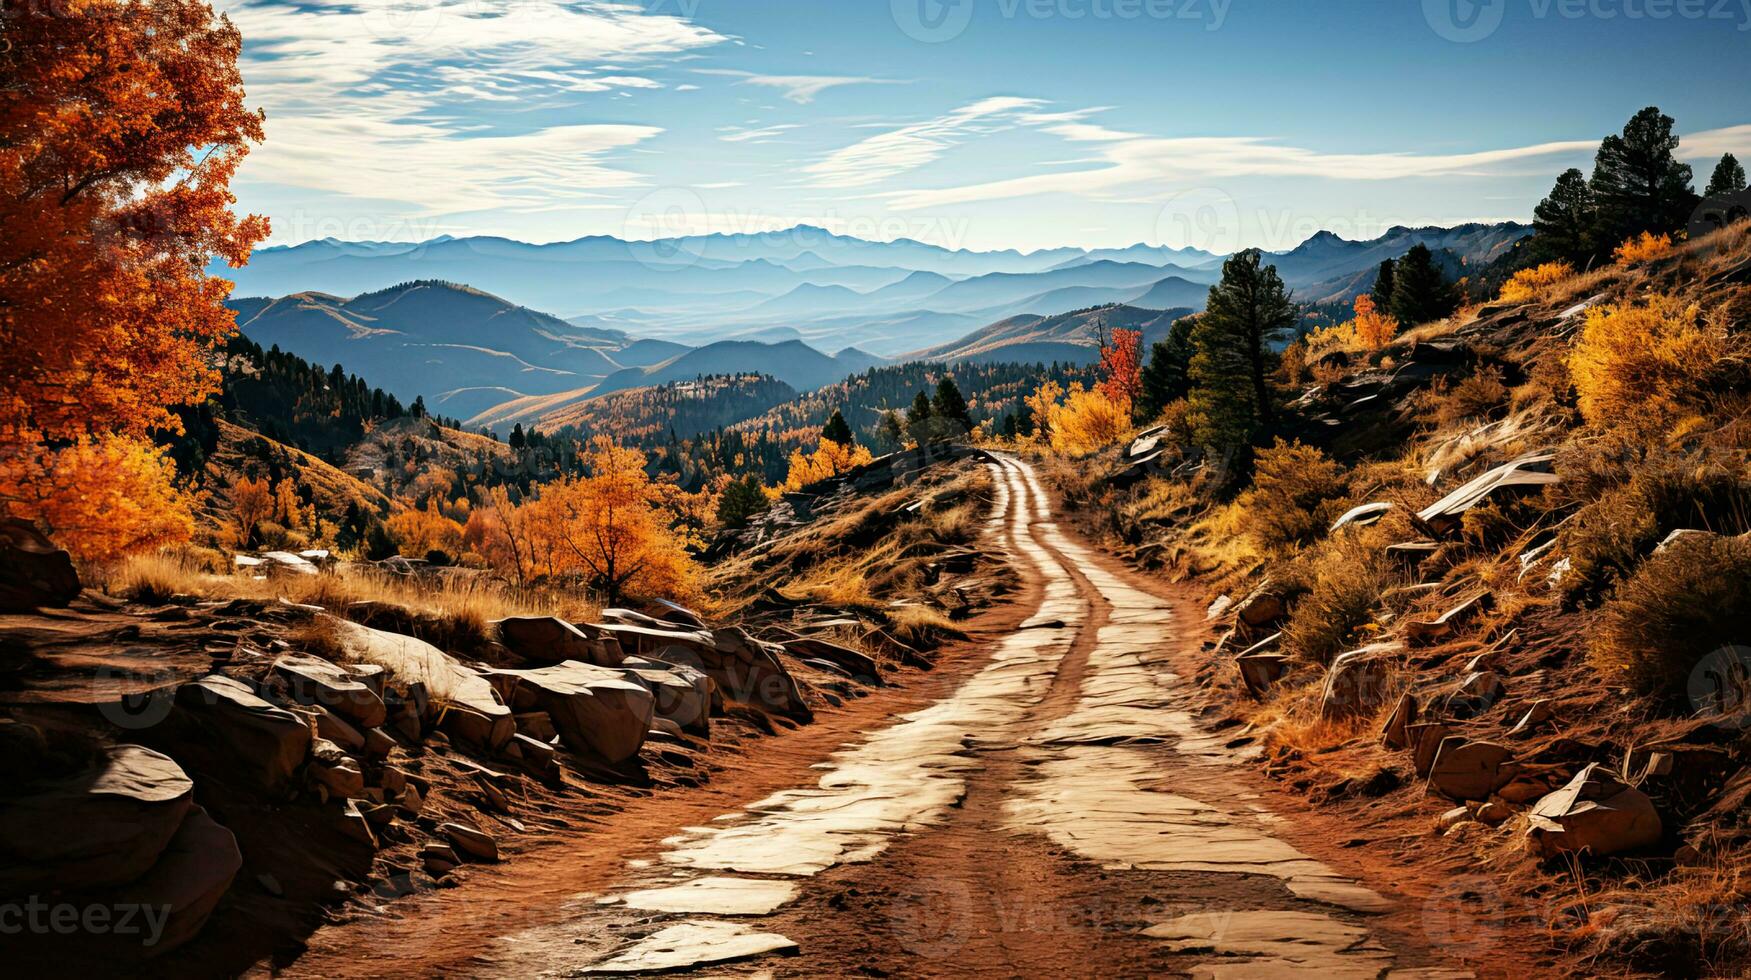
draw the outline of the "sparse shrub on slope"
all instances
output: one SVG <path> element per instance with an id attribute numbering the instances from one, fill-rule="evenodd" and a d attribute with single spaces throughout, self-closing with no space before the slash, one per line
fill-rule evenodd
<path id="1" fill-rule="evenodd" d="M 1666 535 L 1675 530 L 1690 528 L 1732 535 L 1751 530 L 1751 477 L 1742 461 L 1703 460 L 1660 453 L 1629 464 L 1627 482 L 1602 489 L 1565 527 L 1561 546 L 1573 565 L 1564 585 L 1571 599 L 1598 595 L 1613 582 L 1629 575 Z M 1597 473 L 1574 473 L 1576 484 L 1602 477 Z M 1565 479 L 1573 472 L 1564 467 Z"/>
<path id="2" fill-rule="evenodd" d="M 1558 261 L 1543 264 L 1517 272 L 1503 286 L 1499 295 L 1500 301 L 1510 303 L 1522 303 L 1541 297 L 1553 287 L 1574 275 L 1573 267 L 1568 262 Z"/>
<path id="3" fill-rule="evenodd" d="M 1715 536 L 1683 538 L 1649 560 L 1629 579 L 1606 607 L 1589 649 L 1592 663 L 1606 675 L 1649 695 L 1676 697 L 1684 695 L 1693 672 L 1707 655 L 1729 645 L 1751 645 L 1751 538 Z"/>
<path id="4" fill-rule="evenodd" d="M 1706 397 L 1717 363 L 1727 357 L 1733 347 L 1723 326 L 1705 319 L 1699 307 L 1662 294 L 1653 294 L 1640 304 L 1594 306 L 1589 310 L 1579 339 L 1567 362 L 1578 394 L 1580 410 L 1589 422 L 1615 424 L 1634 417 L 1668 418 Z"/>
<path id="5" fill-rule="evenodd" d="M 1272 447 L 1258 451 L 1253 485 L 1235 501 L 1242 529 L 1263 553 L 1284 552 L 1319 538 L 1341 512 L 1341 503 L 1348 490 L 1344 468 L 1316 448 L 1297 442 L 1286 443 L 1279 438 Z"/>
<path id="6" fill-rule="evenodd" d="M 1655 235 L 1644 230 L 1639 236 L 1628 239 L 1615 249 L 1613 254 L 1616 264 L 1621 267 L 1626 267 L 1658 257 L 1671 251 L 1673 244 L 1669 234 Z"/>
<path id="7" fill-rule="evenodd" d="M 1374 621 L 1374 611 L 1390 581 L 1391 570 L 1383 555 L 1347 536 L 1323 550 L 1307 569 L 1309 591 L 1295 603 L 1283 632 L 1284 648 L 1311 662 L 1325 666 L 1342 653 L 1359 644 L 1361 630 Z"/>

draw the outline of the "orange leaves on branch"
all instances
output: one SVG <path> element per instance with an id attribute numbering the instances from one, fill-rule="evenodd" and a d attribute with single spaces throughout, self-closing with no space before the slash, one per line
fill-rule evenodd
<path id="1" fill-rule="evenodd" d="M 1110 401 L 1128 408 L 1142 393 L 1142 331 L 1115 328 L 1112 333 L 1111 341 L 1100 349 L 1100 368 L 1101 380 L 1098 385 L 1099 392 Z"/>
<path id="2" fill-rule="evenodd" d="M 442 514 L 435 498 L 429 498 L 425 509 L 409 508 L 391 516 L 386 522 L 386 529 L 402 555 L 423 558 L 435 550 L 453 558 L 461 553 L 464 535 L 464 526 Z"/>
<path id="3" fill-rule="evenodd" d="M 1622 268 L 1663 255 L 1671 250 L 1673 243 L 1669 234 L 1654 235 L 1644 230 L 1638 237 L 1630 238 L 1621 244 L 1613 253 L 1616 264 Z"/>
<path id="4" fill-rule="evenodd" d="M 1518 271 L 1502 287 L 1499 298 L 1503 302 L 1522 303 L 1541 296 L 1550 289 L 1573 275 L 1573 267 L 1567 262 L 1557 261 Z"/>
<path id="5" fill-rule="evenodd" d="M 267 480 L 244 476 L 236 480 L 229 490 L 230 511 L 235 531 L 235 542 L 237 547 L 246 548 L 253 546 L 257 541 L 261 524 L 272 519 L 276 503 L 275 497 Z"/>
<path id="6" fill-rule="evenodd" d="M 874 459 L 869 450 L 857 444 L 843 444 L 824 438 L 814 454 L 805 454 L 799 449 L 790 455 L 787 477 L 783 486 L 785 490 L 794 492 L 804 487 L 843 474 Z"/>
<path id="7" fill-rule="evenodd" d="M 0 478 L 14 495 L 8 503 L 12 513 L 46 527 L 56 543 L 82 562 L 106 562 L 132 552 L 187 542 L 193 534 L 196 497 L 177 484 L 174 466 L 158 447 L 145 440 L 125 436 L 83 437 L 67 447 L 0 464 Z"/>
<path id="8" fill-rule="evenodd" d="M 1400 325 L 1396 318 L 1378 310 L 1372 297 L 1366 293 L 1355 298 L 1353 309 L 1354 317 L 1350 324 L 1357 342 L 1366 349 L 1377 350 L 1384 348 L 1397 335 Z"/>
<path id="9" fill-rule="evenodd" d="M 53 522 L 57 539 L 93 556 L 127 544 L 144 547 L 179 534 L 186 511 L 174 493 L 167 462 L 143 442 L 153 429 L 178 429 L 169 407 L 198 401 L 215 390 L 217 378 L 208 361 L 213 344 L 234 329 L 234 316 L 223 305 L 231 284 L 203 271 L 214 256 L 240 266 L 267 232 L 265 219 L 235 216 L 228 182 L 251 144 L 262 139 L 262 116 L 247 109 L 237 64 L 242 39 L 204 0 L 73 0 L 57 4 L 6 3 L 0 59 L 0 280 L 0 458 L 43 461 L 55 445 L 53 464 L 10 467 L 0 475 L 0 511 Z M 41 502 L 45 487 L 70 501 L 57 522 Z"/>

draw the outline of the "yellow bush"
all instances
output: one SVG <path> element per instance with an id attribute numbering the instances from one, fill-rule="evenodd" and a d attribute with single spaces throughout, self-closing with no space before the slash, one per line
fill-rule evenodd
<path id="1" fill-rule="evenodd" d="M 1235 504 L 1243 517 L 1242 524 L 1255 546 L 1263 553 L 1285 553 L 1322 535 L 1342 510 L 1341 503 L 1348 490 L 1344 467 L 1315 447 L 1277 439 L 1272 447 L 1258 450 L 1252 486 L 1238 497 Z"/>
<path id="2" fill-rule="evenodd" d="M 857 444 L 843 444 L 824 438 L 812 456 L 796 449 L 790 457 L 787 477 L 782 489 L 795 492 L 804 487 L 842 474 L 871 461 L 873 457 L 869 450 Z"/>
<path id="3" fill-rule="evenodd" d="M 1543 264 L 1517 272 L 1501 289 L 1499 301 L 1511 303 L 1522 303 L 1540 297 L 1551 288 L 1574 274 L 1573 267 L 1566 262 L 1557 261 Z"/>
<path id="4" fill-rule="evenodd" d="M 1663 234 L 1656 236 L 1644 231 L 1640 236 L 1627 240 L 1615 250 L 1614 255 L 1617 265 L 1624 267 L 1660 256 L 1670 251 L 1672 247 L 1671 235 Z"/>
<path id="5" fill-rule="evenodd" d="M 1649 413 L 1659 417 L 1671 416 L 1700 395 L 1714 364 L 1729 353 L 1726 333 L 1703 321 L 1698 307 L 1661 294 L 1651 294 L 1643 304 L 1618 306 L 1602 305 L 1589 308 L 1580 337 L 1567 362 L 1583 415 L 1591 422 Z"/>
<path id="6" fill-rule="evenodd" d="M 1132 432 L 1130 404 L 1126 401 L 1112 399 L 1098 390 L 1085 389 L 1078 383 L 1070 387 L 1062 404 L 1051 405 L 1049 409 L 1049 425 L 1051 445 L 1055 451 L 1073 455 L 1092 453 L 1131 436 Z"/>

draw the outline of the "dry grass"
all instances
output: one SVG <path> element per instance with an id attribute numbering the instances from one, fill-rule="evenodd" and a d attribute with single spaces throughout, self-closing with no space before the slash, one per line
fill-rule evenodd
<path id="1" fill-rule="evenodd" d="M 135 556 L 98 572 L 91 584 L 111 594 L 143 602 L 162 602 L 177 594 L 212 600 L 239 598 L 267 601 L 282 599 L 340 612 L 355 603 L 376 602 L 401 607 L 421 618 L 450 624 L 450 631 L 460 640 L 485 635 L 487 622 L 511 616 L 554 615 L 572 621 L 588 622 L 599 618 L 600 608 L 580 593 L 520 589 L 480 574 L 455 574 L 432 580 L 399 577 L 370 567 L 344 565 L 317 575 L 286 574 L 260 578 L 247 574 L 214 574 L 204 557 L 172 551 Z"/>
<path id="2" fill-rule="evenodd" d="M 1620 677 L 1636 689 L 1653 696 L 1677 699 L 1684 695 L 1694 670 L 1713 652 L 1744 641 L 1751 627 L 1751 538 L 1708 536 L 1683 538 L 1642 564 L 1619 590 L 1615 599 L 1607 604 L 1590 648 L 1591 661 L 1611 678 Z"/>

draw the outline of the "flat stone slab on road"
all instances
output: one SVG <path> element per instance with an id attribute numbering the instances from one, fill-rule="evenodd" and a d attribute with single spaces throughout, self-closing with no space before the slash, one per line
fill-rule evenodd
<path id="1" fill-rule="evenodd" d="M 768 915 L 795 897 L 799 887 L 790 882 L 718 876 L 697 878 L 674 886 L 633 891 L 621 896 L 621 904 L 634 909 L 671 913 L 722 915 Z"/>
<path id="2" fill-rule="evenodd" d="M 793 955 L 799 950 L 796 943 L 776 933 L 758 933 L 736 923 L 709 921 L 688 921 L 659 930 L 606 960 L 585 968 L 585 975 L 653 973 L 728 963 L 773 954 Z"/>

